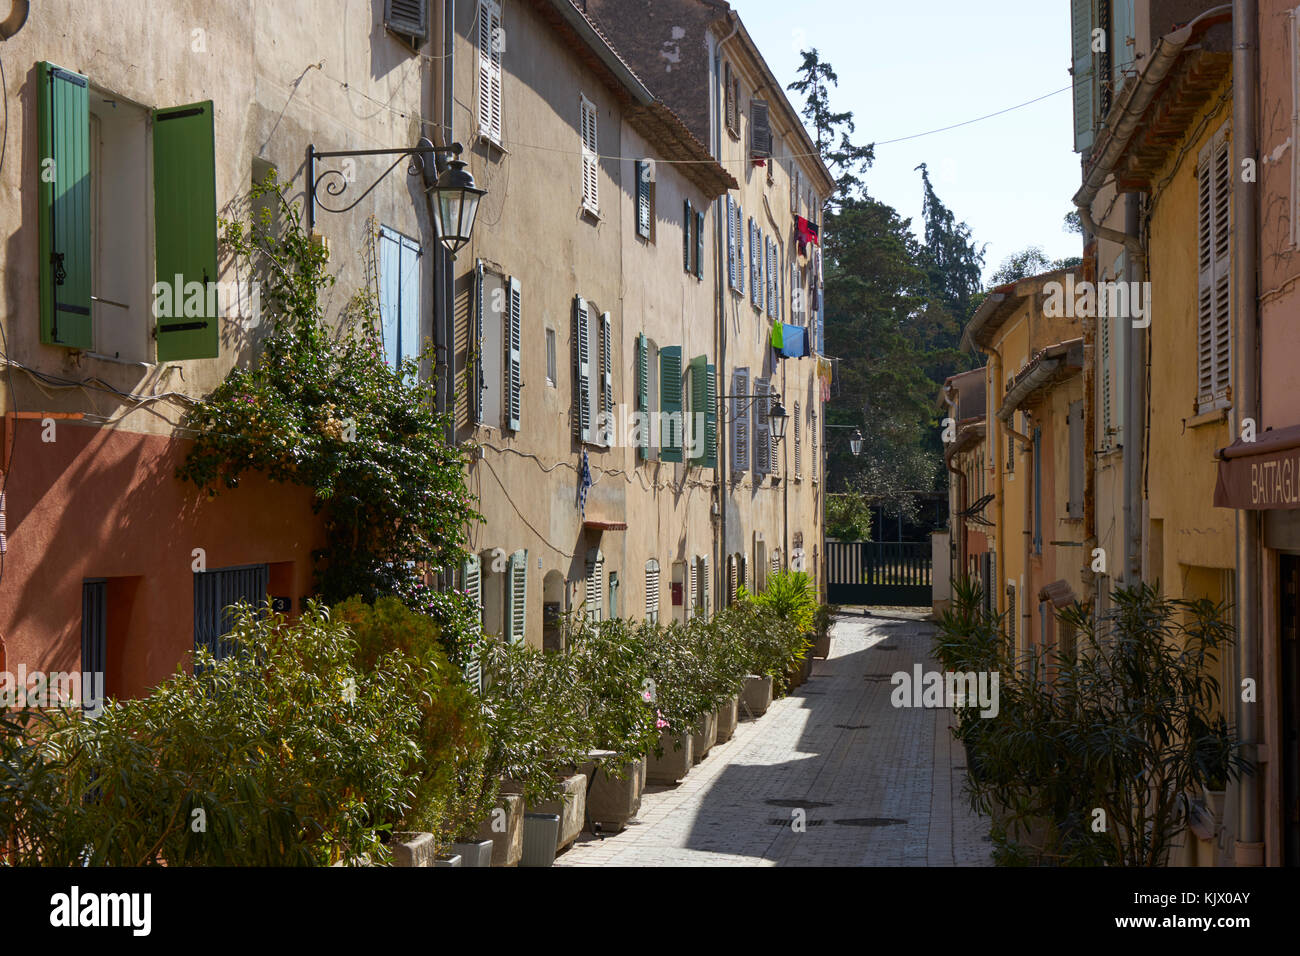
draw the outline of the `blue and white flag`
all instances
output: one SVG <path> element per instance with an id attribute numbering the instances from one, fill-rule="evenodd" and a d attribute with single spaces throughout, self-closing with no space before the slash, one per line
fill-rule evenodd
<path id="1" fill-rule="evenodd" d="M 582 459 L 582 465 L 580 474 L 581 480 L 578 497 L 578 501 L 580 509 L 580 516 L 585 517 L 585 504 L 588 490 L 593 484 L 589 465 L 588 454 L 584 448 Z"/>

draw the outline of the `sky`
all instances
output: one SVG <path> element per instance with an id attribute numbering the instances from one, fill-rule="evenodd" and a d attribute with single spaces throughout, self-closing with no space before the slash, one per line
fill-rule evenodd
<path id="1" fill-rule="evenodd" d="M 887 141 L 967 121 L 1070 86 L 1070 4 L 1065 0 L 997 0 L 989 4 L 963 0 L 730 0 L 779 81 L 786 85 L 796 77 L 801 48 L 815 47 L 838 75 L 839 85 L 830 92 L 832 110 L 854 113 L 856 143 Z M 1080 163 L 1072 147 L 1071 94 L 1062 92 L 1036 103 L 959 129 L 877 147 L 875 162 L 866 177 L 869 194 L 894 206 L 919 234 L 922 194 L 918 164 L 926 162 L 937 194 L 959 220 L 970 225 L 976 244 L 985 244 L 986 281 L 1007 256 L 1037 244 L 1053 259 L 1080 254 L 1080 237 L 1063 230 L 1063 220 L 1080 181 Z M 797 109 L 803 103 L 787 91 Z"/>

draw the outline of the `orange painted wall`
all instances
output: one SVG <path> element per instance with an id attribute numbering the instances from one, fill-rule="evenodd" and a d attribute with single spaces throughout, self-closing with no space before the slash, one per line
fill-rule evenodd
<path id="1" fill-rule="evenodd" d="M 312 512 L 310 492 L 253 476 L 213 499 L 201 498 L 193 485 L 175 479 L 175 469 L 184 459 L 189 441 L 125 432 L 69 421 L 58 421 L 55 442 L 43 442 L 40 421 L 18 420 L 14 433 L 7 489 L 8 547 L 0 590 L 0 629 L 7 669 L 80 671 L 82 582 L 88 578 L 108 578 L 108 692 L 116 696 L 139 696 L 173 672 L 193 650 L 193 548 L 205 548 L 207 569 L 264 562 L 272 564 L 271 593 L 290 596 L 297 612 L 300 597 L 311 593 L 311 550 L 324 546 L 321 522 Z"/>

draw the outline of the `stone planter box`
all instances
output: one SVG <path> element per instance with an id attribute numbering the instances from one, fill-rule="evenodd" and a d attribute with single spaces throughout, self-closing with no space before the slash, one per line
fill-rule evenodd
<path id="1" fill-rule="evenodd" d="M 717 741 L 717 724 L 715 712 L 711 711 L 699 718 L 691 738 L 692 754 L 694 763 L 701 762 Z"/>
<path id="2" fill-rule="evenodd" d="M 492 862 L 492 854 L 494 845 L 491 840 L 484 840 L 479 842 L 455 843 L 450 845 L 449 852 L 460 857 L 462 867 L 490 867 Z"/>
<path id="3" fill-rule="evenodd" d="M 739 695 L 735 695 L 718 705 L 716 713 L 716 740 L 720 743 L 730 740 L 734 733 L 738 722 L 739 710 Z"/>
<path id="4" fill-rule="evenodd" d="M 692 757 L 692 737 L 688 735 L 662 735 L 658 743 L 663 750 L 663 757 L 656 757 L 653 752 L 647 755 L 647 767 L 646 778 L 649 783 L 674 785 L 686 776 L 693 764 Z"/>
<path id="5" fill-rule="evenodd" d="M 772 703 L 773 682 L 771 677 L 762 677 L 751 675 L 746 677 L 741 697 L 740 708 L 740 715 L 744 718 L 754 718 L 762 716 Z"/>
<path id="6" fill-rule="evenodd" d="M 812 677 L 814 656 L 810 652 L 804 659 L 802 669 L 802 682 L 806 682 Z"/>
<path id="7" fill-rule="evenodd" d="M 597 769 L 587 794 L 586 815 L 592 825 L 599 824 L 602 832 L 620 833 L 639 811 L 644 781 L 646 758 L 642 757 L 619 768 L 622 778 L 615 778 L 603 767 Z"/>
<path id="8" fill-rule="evenodd" d="M 523 846 L 519 866 L 524 867 L 548 867 L 552 865 L 556 854 L 561 825 L 561 817 L 557 814 L 530 813 L 524 813 L 523 826 Z"/>
<path id="9" fill-rule="evenodd" d="M 511 793 L 502 793 L 499 799 L 499 807 L 505 811 L 504 816 L 495 812 L 481 825 L 477 836 L 480 841 L 490 841 L 493 845 L 491 853 L 491 866 L 518 866 L 522 852 L 522 829 L 524 810 L 523 796 Z M 498 820 L 502 821 L 503 828 L 494 827 Z"/>
<path id="10" fill-rule="evenodd" d="M 547 815 L 554 815 L 561 819 L 557 836 L 556 853 L 574 842 L 583 829 L 585 818 L 588 776 L 582 774 L 574 774 L 561 780 L 562 794 L 559 799 L 528 808 L 526 816 Z"/>
<path id="11" fill-rule="evenodd" d="M 436 865 L 435 843 L 433 834 L 425 832 L 395 832 L 389 846 L 392 853 L 392 865 L 396 867 L 427 867 Z"/>
<path id="12" fill-rule="evenodd" d="M 829 629 L 825 633 L 818 635 L 815 639 L 812 651 L 813 656 L 824 659 L 828 659 L 831 646 L 831 639 Z"/>
<path id="13" fill-rule="evenodd" d="M 435 867 L 463 867 L 463 858 L 457 854 L 449 854 L 435 858 L 432 865 Z"/>

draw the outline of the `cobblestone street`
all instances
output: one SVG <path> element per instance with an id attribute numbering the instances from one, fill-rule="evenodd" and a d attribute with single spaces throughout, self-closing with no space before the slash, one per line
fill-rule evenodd
<path id="1" fill-rule="evenodd" d="M 678 787 L 648 787 L 637 820 L 623 833 L 598 840 L 585 833 L 575 846 L 556 860 L 556 865 L 706 866 L 711 865 L 844 865 L 923 866 L 990 865 L 987 821 L 970 812 L 962 794 L 965 754 L 949 733 L 950 711 L 892 707 L 890 675 L 920 662 L 926 670 L 938 668 L 929 653 L 934 627 L 920 621 L 868 619 L 854 616 L 836 620 L 830 659 L 815 661 L 812 679 L 773 705 L 762 719 L 741 722 L 732 741 L 717 745 Z M 791 826 L 798 808 L 806 812 L 807 830 L 797 833 Z"/>

